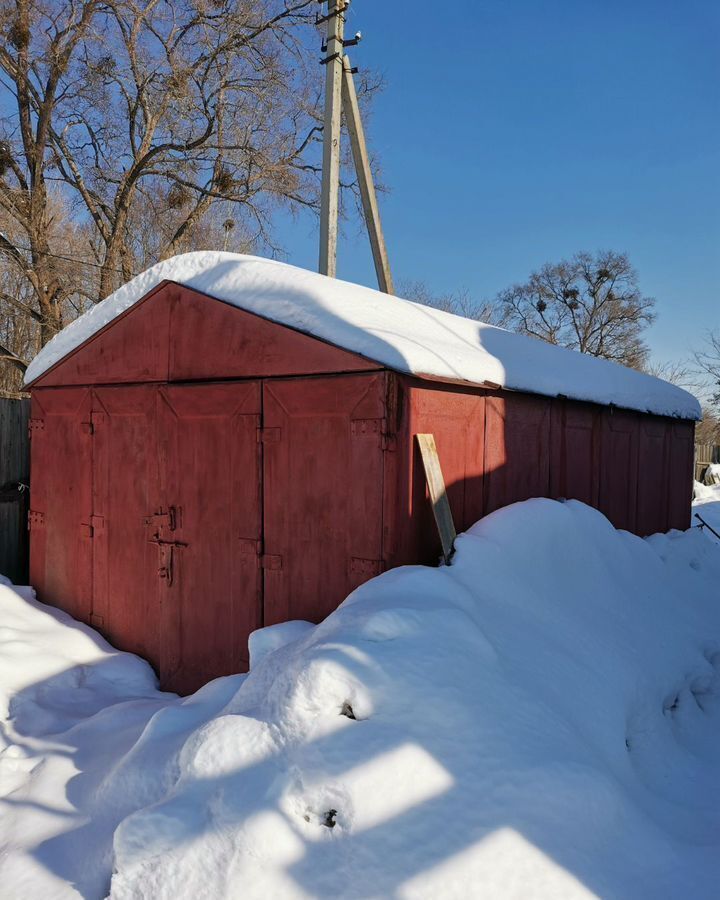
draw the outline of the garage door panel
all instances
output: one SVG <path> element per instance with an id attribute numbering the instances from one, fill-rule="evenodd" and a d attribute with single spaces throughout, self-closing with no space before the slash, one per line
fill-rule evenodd
<path id="1" fill-rule="evenodd" d="M 141 654 L 160 672 L 176 651 L 177 629 L 165 605 L 159 601 L 158 551 L 151 541 L 153 531 L 149 519 L 159 513 L 162 507 L 157 427 L 157 389 L 150 386 L 128 387 L 96 388 L 93 416 L 94 472 L 93 495 L 93 622 L 114 645 Z"/>
<path id="2" fill-rule="evenodd" d="M 175 667 L 164 674 L 165 686 L 184 693 L 195 689 L 210 678 L 248 670 L 247 644 L 249 633 L 262 625 L 261 584 L 258 555 L 261 532 L 260 485 L 258 429 L 260 422 L 260 391 L 258 382 L 229 385 L 204 385 L 162 388 L 162 432 L 167 435 L 166 472 L 168 502 L 176 510 L 174 528 L 163 530 L 163 538 L 169 545 L 174 569 L 172 583 L 163 587 L 180 622 L 180 645 Z"/>
<path id="3" fill-rule="evenodd" d="M 85 387 L 34 392 L 33 396 L 31 425 L 32 459 L 30 511 L 31 538 L 30 579 L 42 601 L 57 606 L 85 623 L 90 620 L 92 597 L 92 544 L 90 536 L 90 521 L 92 509 L 92 473 L 91 394 Z"/>
<path id="4" fill-rule="evenodd" d="M 355 376 L 265 383 L 263 402 L 264 553 L 264 604 L 266 625 L 295 618 L 319 621 L 329 614 L 354 587 L 376 574 L 382 569 L 383 437 L 386 381 L 383 376 Z M 348 490 L 348 485 L 357 485 L 357 490 Z"/>

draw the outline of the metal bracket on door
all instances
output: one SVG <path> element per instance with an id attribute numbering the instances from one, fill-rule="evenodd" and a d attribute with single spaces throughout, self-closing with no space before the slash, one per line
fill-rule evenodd
<path id="1" fill-rule="evenodd" d="M 171 505 L 166 512 L 161 508 L 158 512 L 144 518 L 144 525 L 159 528 L 167 526 L 169 531 L 173 532 L 177 529 L 181 522 L 182 509 Z"/>

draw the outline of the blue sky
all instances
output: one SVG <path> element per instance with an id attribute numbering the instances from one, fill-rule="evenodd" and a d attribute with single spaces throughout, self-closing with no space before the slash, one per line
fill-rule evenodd
<path id="1" fill-rule="evenodd" d="M 614 249 L 628 252 L 640 275 L 641 289 L 657 299 L 658 320 L 647 336 L 657 361 L 683 358 L 707 328 L 720 326 L 720 2 L 716 0 L 593 0 L 480 0 L 474 3 L 352 1 L 349 31 L 363 30 L 364 41 L 353 52 L 353 63 L 383 72 L 387 84 L 366 127 L 390 192 L 380 199 L 394 278 L 423 280 L 437 292 L 466 288 L 478 298 L 490 297 L 547 261 L 556 261 L 578 250 Z M 339 255 L 339 278 L 375 285 L 368 244 L 356 220 L 347 223 Z M 291 262 L 314 269 L 317 264 L 317 223 L 309 217 L 282 226 L 280 236 Z"/>

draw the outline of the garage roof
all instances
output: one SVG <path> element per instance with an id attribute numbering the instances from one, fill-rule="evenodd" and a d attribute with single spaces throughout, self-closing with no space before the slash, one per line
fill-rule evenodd
<path id="1" fill-rule="evenodd" d="M 139 301 L 164 280 L 175 282 L 260 316 L 331 343 L 400 372 L 456 382 L 499 387 L 549 396 L 560 396 L 685 419 L 699 419 L 701 409 L 695 397 L 677 386 L 619 365 L 498 328 L 272 260 L 223 252 L 192 252 L 168 259 L 140 274 L 61 331 L 29 365 L 25 380 L 28 385 Z"/>

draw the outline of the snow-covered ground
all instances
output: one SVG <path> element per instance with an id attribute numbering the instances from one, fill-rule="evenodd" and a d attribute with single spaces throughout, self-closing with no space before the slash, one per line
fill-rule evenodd
<path id="1" fill-rule="evenodd" d="M 33 601 L 30 591 L 0 587 L 0 897 L 5 898 L 183 898 L 507 898 L 716 898 L 720 871 L 720 547 L 700 529 L 642 540 L 614 529 L 599 513 L 581 504 L 534 500 L 498 511 L 461 536 L 452 567 L 397 569 L 367 583 L 320 626 L 282 625 L 255 635 L 252 674 L 220 679 L 185 700 L 158 692 L 150 669 L 135 657 L 113 651 L 94 632 Z"/>
<path id="2" fill-rule="evenodd" d="M 693 505 L 693 524 L 696 525 L 700 523 L 696 516 L 698 515 L 716 532 L 720 535 L 720 485 L 710 486 L 706 486 L 695 482 L 695 501 Z"/>

